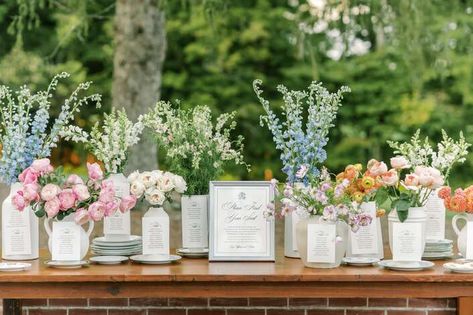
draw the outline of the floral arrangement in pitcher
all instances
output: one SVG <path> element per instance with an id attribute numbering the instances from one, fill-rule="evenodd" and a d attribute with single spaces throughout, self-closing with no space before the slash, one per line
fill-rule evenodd
<path id="1" fill-rule="evenodd" d="M 121 198 L 116 198 L 113 182 L 109 180 L 104 180 L 102 171 L 97 163 L 87 164 L 88 172 L 88 178 L 85 183 L 78 175 L 72 174 L 66 178 L 62 173 L 62 168 L 54 169 L 47 158 L 36 160 L 19 175 L 19 180 L 22 184 L 22 188 L 12 197 L 13 204 L 19 211 L 23 211 L 26 207 L 31 206 L 36 216 L 41 217 L 55 218 L 61 220 L 72 213 L 76 223 L 83 224 L 90 220 L 99 221 L 105 216 L 111 216 L 118 210 L 122 212 L 128 211 L 136 205 L 136 197 L 132 195 Z"/>
<path id="2" fill-rule="evenodd" d="M 438 195 L 444 202 L 446 208 L 452 211 L 461 213 L 465 212 L 469 213 L 473 213 L 473 185 L 472 185 L 464 189 L 462 188 L 457 188 L 452 195 L 452 191 L 451 187 L 447 186 L 443 187 L 439 190 Z"/>
<path id="3" fill-rule="evenodd" d="M 150 113 L 144 116 L 144 124 L 153 131 L 159 144 L 166 152 L 167 163 L 170 171 L 183 176 L 188 186 L 186 193 L 190 195 L 203 195 L 208 194 L 209 182 L 216 179 L 222 174 L 225 163 L 233 162 L 238 165 L 244 165 L 249 172 L 249 167 L 244 161 L 242 152 L 244 139 L 240 134 L 235 141 L 231 139 L 230 134 L 236 127 L 235 112 L 218 115 L 215 126 L 212 121 L 211 109 L 207 106 L 197 106 L 190 110 L 185 110 L 181 108 L 173 108 L 171 103 L 160 101 Z"/>
<path id="4" fill-rule="evenodd" d="M 0 105 L 1 121 L 0 142 L 2 143 L 0 165 L 0 177 L 2 182 L 9 184 L 17 182 L 19 174 L 33 163 L 37 159 L 49 157 L 52 148 L 56 147 L 62 133 L 83 105 L 90 101 L 95 102 L 97 107 L 100 107 L 101 97 L 98 93 L 80 98 L 80 93 L 88 90 L 91 82 L 80 83 L 68 98 L 64 100 L 58 117 L 51 123 L 50 118 L 51 101 L 60 79 L 69 77 L 68 72 L 55 75 L 46 90 L 34 93 L 25 86 L 14 92 L 7 86 L 0 86 Z"/>
<path id="5" fill-rule="evenodd" d="M 296 185 L 288 183 L 284 186 L 283 196 L 281 200 L 282 205 L 281 214 L 283 216 L 293 211 L 297 211 L 302 216 L 309 216 L 320 215 L 322 220 L 333 222 L 340 220 L 345 221 L 355 233 L 361 226 L 366 226 L 371 224 L 373 218 L 368 214 L 362 212 L 359 208 L 357 203 L 352 201 L 347 190 L 350 184 L 349 180 L 345 179 L 338 181 L 333 180 L 327 170 L 323 168 L 319 177 L 320 181 L 311 185 Z M 271 216 L 275 215 L 275 208 L 274 204 L 269 204 L 268 209 L 267 216 Z"/>
<path id="6" fill-rule="evenodd" d="M 136 171 L 129 175 L 128 180 L 130 184 L 130 193 L 138 199 L 143 198 L 150 204 L 154 206 L 162 206 L 166 201 L 170 200 L 172 193 L 176 192 L 181 194 L 187 191 L 187 185 L 185 180 L 180 176 L 169 172 L 165 172 L 159 170 L 147 171 L 141 173 Z"/>
<path id="7" fill-rule="evenodd" d="M 283 96 L 284 103 L 281 108 L 284 112 L 285 121 L 281 121 L 270 107 L 270 102 L 262 97 L 261 80 L 254 80 L 253 85 L 254 90 L 266 113 L 259 118 L 262 126 L 267 125 L 272 134 L 277 149 L 281 151 L 280 157 L 283 165 L 282 171 L 286 174 L 288 183 L 301 182 L 307 184 L 317 178 L 320 174 L 320 168 L 327 158 L 325 147 L 329 140 L 328 136 L 330 128 L 334 126 L 333 122 L 341 105 L 344 93 L 351 91 L 348 87 L 343 86 L 335 93 L 331 93 L 323 87 L 322 83 L 312 82 L 306 91 L 290 91 L 282 85 L 278 85 L 278 90 Z M 307 108 L 306 114 L 304 108 Z"/>
<path id="8" fill-rule="evenodd" d="M 120 110 L 116 110 L 112 108 L 111 114 L 104 114 L 101 129 L 98 121 L 93 127 L 90 134 L 85 131 L 81 128 L 77 126 L 68 126 L 61 134 L 64 139 L 76 142 L 83 142 L 90 153 L 92 153 L 97 159 L 103 163 L 107 174 L 116 173 L 122 173 L 127 161 L 128 153 L 130 147 L 138 143 L 140 139 L 140 135 L 144 128 L 141 115 L 136 123 L 129 120 L 124 109 Z"/>

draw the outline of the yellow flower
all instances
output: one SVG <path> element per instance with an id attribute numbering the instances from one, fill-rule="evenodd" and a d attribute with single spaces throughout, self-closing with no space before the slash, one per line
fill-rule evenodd
<path id="1" fill-rule="evenodd" d="M 381 217 L 385 215 L 386 211 L 385 209 L 377 209 L 376 212 L 376 217 Z"/>
<path id="2" fill-rule="evenodd" d="M 358 191 L 359 192 L 355 192 L 352 196 L 353 200 L 359 203 L 361 203 L 363 201 L 364 195 L 362 192 Z"/>
<path id="3" fill-rule="evenodd" d="M 355 169 L 359 172 L 361 172 L 363 167 L 362 164 L 358 163 L 354 165 Z"/>
<path id="4" fill-rule="evenodd" d="M 366 190 L 368 190 L 374 187 L 375 183 L 375 179 L 372 177 L 368 176 L 364 176 L 362 179 L 361 184 L 362 188 Z"/>

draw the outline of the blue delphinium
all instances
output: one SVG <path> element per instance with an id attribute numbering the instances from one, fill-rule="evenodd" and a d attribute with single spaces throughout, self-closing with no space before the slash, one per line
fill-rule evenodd
<path id="1" fill-rule="evenodd" d="M 272 110 L 268 101 L 261 96 L 263 92 L 260 87 L 262 80 L 254 80 L 253 85 L 254 90 L 266 113 L 260 117 L 260 123 L 263 127 L 266 124 L 272 133 L 276 148 L 281 151 L 282 171 L 286 174 L 288 183 L 301 182 L 307 184 L 320 176 L 320 167 L 328 157 L 324 148 L 328 142 L 329 129 L 334 126 L 333 122 L 341 105 L 343 94 L 351 90 L 343 85 L 336 93 L 331 93 L 323 87 L 322 83 L 312 82 L 306 91 L 290 91 L 282 85 L 278 85 L 278 90 L 283 96 L 284 103 L 281 108 L 286 119 L 282 122 Z M 307 112 L 307 120 L 304 128 L 304 116 Z"/>
<path id="2" fill-rule="evenodd" d="M 69 77 L 68 73 L 63 72 L 54 77 L 46 90 L 32 93 L 25 85 L 14 93 L 6 86 L 0 86 L 0 107 L 1 121 L 0 140 L 2 144 L 2 155 L 0 161 L 0 180 L 6 184 L 15 183 L 18 179 L 18 175 L 36 159 L 50 156 L 51 149 L 56 146 L 61 132 L 70 123 L 80 106 L 91 100 L 97 102 L 97 106 L 100 106 L 101 95 L 95 94 L 78 99 L 80 91 L 85 91 L 91 86 L 89 82 L 79 84 L 75 91 L 65 100 L 58 118 L 53 123 L 50 130 L 47 130 L 50 122 L 49 110 L 51 106 L 51 99 L 60 79 Z"/>

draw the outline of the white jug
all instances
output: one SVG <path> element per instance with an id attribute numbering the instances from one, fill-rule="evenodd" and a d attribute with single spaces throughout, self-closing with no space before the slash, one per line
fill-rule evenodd
<path id="1" fill-rule="evenodd" d="M 452 225 L 453 229 L 457 236 L 457 245 L 459 252 L 463 255 L 461 256 L 466 257 L 467 239 L 467 229 L 466 222 L 471 221 L 473 221 L 473 214 L 460 213 L 460 214 L 455 215 L 452 220 Z M 465 221 L 465 225 L 461 230 L 459 229 L 457 224 L 458 220 L 463 220 Z"/>

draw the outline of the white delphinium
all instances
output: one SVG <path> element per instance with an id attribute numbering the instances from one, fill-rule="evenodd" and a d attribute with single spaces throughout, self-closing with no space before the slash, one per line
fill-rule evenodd
<path id="1" fill-rule="evenodd" d="M 128 158 L 128 154 L 129 148 L 139 142 L 141 133 L 144 127 L 141 115 L 136 123 L 129 120 L 124 109 L 120 110 L 112 109 L 111 114 L 105 114 L 102 126 L 97 122 L 94 126 L 89 134 L 77 126 L 70 126 L 62 132 L 62 136 L 67 140 L 78 142 L 84 142 L 87 148 L 97 159 L 103 163 L 107 173 L 118 173 L 122 172 Z"/>

